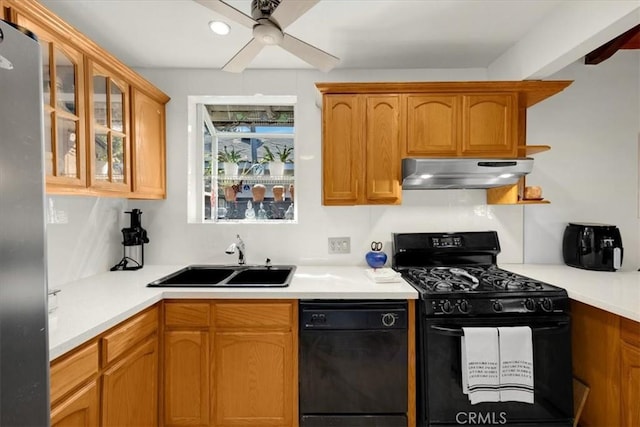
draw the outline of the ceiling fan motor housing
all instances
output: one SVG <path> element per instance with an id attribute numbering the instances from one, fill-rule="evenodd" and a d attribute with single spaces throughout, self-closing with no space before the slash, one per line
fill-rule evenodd
<path id="1" fill-rule="evenodd" d="M 253 37 L 261 43 L 265 45 L 277 45 L 281 43 L 284 36 L 282 31 L 271 21 L 267 19 L 260 19 L 253 29 Z"/>

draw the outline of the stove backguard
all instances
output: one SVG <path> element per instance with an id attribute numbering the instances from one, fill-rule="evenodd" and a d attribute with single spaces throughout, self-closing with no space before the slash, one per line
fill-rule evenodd
<path id="1" fill-rule="evenodd" d="M 477 232 L 433 233 L 393 233 L 392 238 L 393 245 L 392 252 L 392 268 L 399 269 L 408 267 L 431 266 L 445 266 L 489 264 L 495 265 L 500 248 L 497 232 L 493 231 Z"/>

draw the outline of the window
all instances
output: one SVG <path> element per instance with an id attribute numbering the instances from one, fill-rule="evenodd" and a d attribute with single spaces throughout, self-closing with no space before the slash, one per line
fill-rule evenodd
<path id="1" fill-rule="evenodd" d="M 190 203 L 190 219 L 197 222 L 232 223 L 289 223 L 298 221 L 294 203 L 295 183 L 295 97 L 257 97 L 190 97 L 190 115 L 195 117 L 196 126 L 191 129 L 197 129 L 191 165 L 201 178 L 189 180 L 193 183 L 195 200 Z"/>

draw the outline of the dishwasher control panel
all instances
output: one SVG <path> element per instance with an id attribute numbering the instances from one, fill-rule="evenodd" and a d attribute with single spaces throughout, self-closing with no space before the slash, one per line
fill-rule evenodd
<path id="1" fill-rule="evenodd" d="M 407 310 L 406 303 L 395 303 L 386 305 L 378 303 L 366 304 L 352 304 L 340 302 L 334 303 L 325 302 L 317 304 L 310 303 L 306 304 L 301 303 L 300 310 L 300 329 L 343 330 L 407 329 Z"/>

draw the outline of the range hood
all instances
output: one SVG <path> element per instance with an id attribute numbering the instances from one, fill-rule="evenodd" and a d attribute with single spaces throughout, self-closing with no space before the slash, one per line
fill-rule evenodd
<path id="1" fill-rule="evenodd" d="M 516 184 L 521 177 L 531 172 L 533 165 L 533 158 L 510 158 L 506 159 L 478 158 L 405 158 L 402 163 L 403 182 L 401 187 L 406 190 L 421 189 L 483 189 L 507 185 Z"/>

